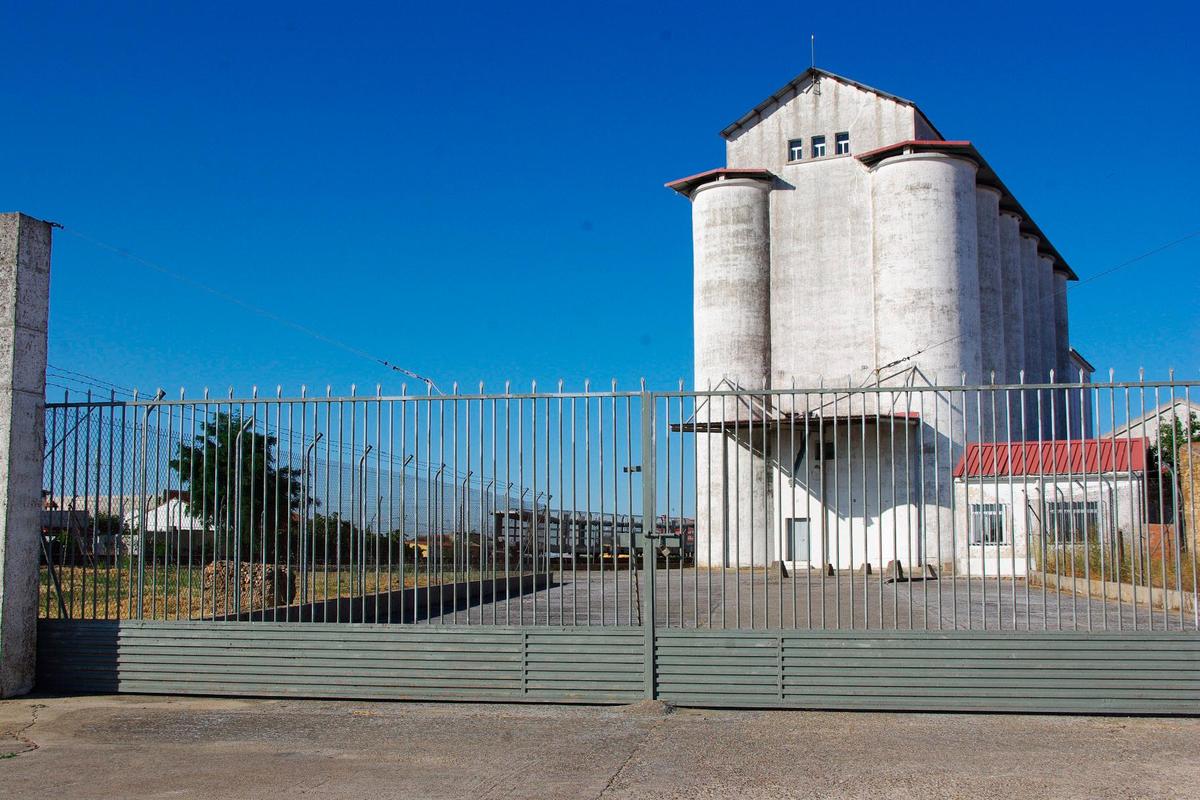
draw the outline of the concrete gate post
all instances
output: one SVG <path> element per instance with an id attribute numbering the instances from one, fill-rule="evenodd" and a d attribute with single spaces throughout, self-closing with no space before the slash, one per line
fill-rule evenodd
<path id="1" fill-rule="evenodd" d="M 51 224 L 19 213 L 0 213 L 0 697 L 12 697 L 30 692 L 34 682 L 42 475 L 45 440 L 44 406 L 51 237 Z"/>

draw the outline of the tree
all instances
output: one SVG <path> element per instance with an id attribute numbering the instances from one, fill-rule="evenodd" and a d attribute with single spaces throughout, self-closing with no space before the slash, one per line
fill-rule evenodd
<path id="1" fill-rule="evenodd" d="M 236 550 L 239 558 L 261 554 L 264 548 L 273 557 L 277 543 L 275 533 L 286 528 L 289 516 L 306 504 L 298 469 L 279 468 L 274 460 L 277 438 L 256 431 L 252 423 L 239 415 L 221 412 L 205 422 L 203 428 L 190 445 L 180 443 L 176 456 L 168 463 L 188 492 L 186 503 L 188 513 L 200 519 L 218 534 L 218 539 Z M 310 497 L 307 504 L 316 505 Z"/>
<path id="2" fill-rule="evenodd" d="M 1147 451 L 1148 462 L 1152 468 L 1147 471 L 1146 489 L 1149 521 L 1157 523 L 1170 523 L 1174 521 L 1176 504 L 1181 491 L 1177 483 L 1178 471 L 1176 462 L 1178 452 L 1185 443 L 1200 441 L 1200 421 L 1195 412 L 1189 412 L 1186 425 L 1178 413 L 1172 413 L 1170 419 L 1160 425 L 1158 443 L 1149 447 Z"/>

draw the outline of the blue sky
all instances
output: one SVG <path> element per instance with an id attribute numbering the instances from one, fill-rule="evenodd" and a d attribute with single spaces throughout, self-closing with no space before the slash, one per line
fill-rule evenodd
<path id="1" fill-rule="evenodd" d="M 663 182 L 724 163 L 720 129 L 809 65 L 809 32 L 816 32 L 818 65 L 916 101 L 948 138 L 973 140 L 1083 279 L 1200 229 L 1200 167 L 1192 156 L 1200 121 L 1195 8 L 1182 3 L 1128 8 L 1066 4 L 920 5 L 918 12 L 887 5 L 689 4 L 339 5 L 317 4 L 77 4 L 52 12 L 27 4 L 6 8 L 1 51 L 5 146 L 0 149 L 0 207 L 62 222 L 55 244 L 49 362 L 123 386 L 212 389 L 310 385 L 397 391 L 402 378 L 373 362 L 99 247 L 76 233 L 112 245 L 350 345 L 433 377 L 441 386 L 566 381 L 672 386 L 691 372 L 691 248 L 689 208 Z M 1139 365 L 1161 378 L 1169 366 L 1194 379 L 1200 366 L 1200 327 L 1196 321 L 1200 237 L 1072 290 L 1072 339 L 1097 366 L 1132 380 Z"/>

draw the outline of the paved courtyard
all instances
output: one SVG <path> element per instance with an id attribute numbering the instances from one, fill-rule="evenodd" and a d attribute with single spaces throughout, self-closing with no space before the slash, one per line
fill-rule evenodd
<path id="1" fill-rule="evenodd" d="M 1199 719 L 674 710 L 655 705 L 614 707 L 334 702 L 95 696 L 74 698 L 33 697 L 0 702 L 0 796 L 25 799 L 156 798 L 444 798 L 788 798 L 795 797 L 854 798 L 1194 798 L 1200 782 Z"/>
<path id="2" fill-rule="evenodd" d="M 1144 600 L 1136 607 L 1112 598 L 1088 597 L 1083 580 L 1077 593 L 1044 589 L 1022 579 L 964 578 L 891 582 L 877 574 L 802 572 L 787 577 L 776 570 L 699 570 L 674 566 L 656 571 L 657 600 L 656 617 L 659 623 L 703 628 L 740 627 L 915 629 L 1128 630 L 1197 628 L 1194 613 L 1150 608 Z M 639 624 L 643 607 L 638 573 L 622 570 L 566 572 L 553 573 L 546 589 L 444 613 L 445 622 L 560 625 Z M 435 614 L 429 622 L 443 621 Z"/>

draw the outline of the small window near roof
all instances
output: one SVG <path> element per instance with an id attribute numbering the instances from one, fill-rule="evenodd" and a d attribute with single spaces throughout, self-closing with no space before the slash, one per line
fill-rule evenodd
<path id="1" fill-rule="evenodd" d="M 803 139 L 791 139 L 788 143 L 788 161 L 798 161 L 802 159 L 803 155 Z"/>
<path id="2" fill-rule="evenodd" d="M 812 158 L 817 158 L 824 157 L 826 154 L 825 136 L 813 136 L 811 142 L 811 152 Z"/>
<path id="3" fill-rule="evenodd" d="M 835 155 L 846 155 L 850 153 L 850 140 L 848 131 L 835 134 Z"/>

